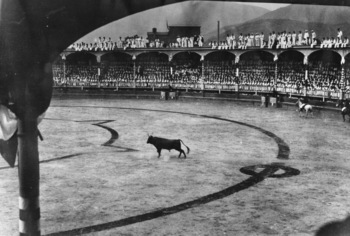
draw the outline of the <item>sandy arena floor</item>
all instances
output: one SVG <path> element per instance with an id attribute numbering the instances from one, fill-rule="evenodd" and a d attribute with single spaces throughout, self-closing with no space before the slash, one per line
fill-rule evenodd
<path id="1" fill-rule="evenodd" d="M 171 101 L 124 99 L 53 99 L 45 118 L 39 127 L 45 141 L 39 141 L 41 180 L 40 190 L 41 224 L 42 235 L 78 235 L 82 232 L 88 235 L 206 235 L 210 236 L 223 235 L 313 235 L 325 223 L 346 218 L 350 212 L 350 148 L 349 144 L 350 123 L 342 121 L 340 114 L 323 111 L 316 111 L 313 118 L 300 118 L 294 108 L 265 108 L 242 103 L 215 101 Z M 18 235 L 18 177 L 17 168 L 7 168 L 5 161 L 0 159 L 0 236 Z M 164 151 L 158 160 L 156 149 L 146 142 L 148 134 L 173 139 L 182 139 L 191 150 L 186 159 L 177 159 L 178 151 Z"/>

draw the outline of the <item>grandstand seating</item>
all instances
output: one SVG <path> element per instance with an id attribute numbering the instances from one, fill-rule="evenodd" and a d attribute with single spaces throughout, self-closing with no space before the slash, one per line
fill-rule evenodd
<path id="1" fill-rule="evenodd" d="M 325 97 L 339 97 L 341 88 L 346 91 L 346 97 L 350 97 L 347 91 L 350 89 L 350 85 L 347 79 L 350 74 L 350 68 L 349 64 L 342 65 L 336 61 L 325 61 L 315 58 L 306 65 L 303 61 L 281 60 L 276 62 L 269 56 L 261 56 L 259 51 L 251 52 L 252 56 L 242 58 L 237 64 L 232 54 L 228 55 L 224 50 L 212 57 L 210 52 L 203 61 L 198 54 L 192 53 L 180 52 L 170 61 L 165 54 L 144 51 L 133 60 L 127 57 L 114 60 L 107 57 L 104 61 L 96 62 L 79 57 L 75 60 L 60 60 L 53 65 L 53 70 L 55 87 L 78 87 L 87 88 L 91 87 L 108 88 L 141 88 L 145 89 L 166 88 L 170 86 L 175 89 L 182 90 L 192 89 L 197 90 L 243 91 L 256 93 L 265 92 L 270 92 L 274 89 L 280 93 Z"/>

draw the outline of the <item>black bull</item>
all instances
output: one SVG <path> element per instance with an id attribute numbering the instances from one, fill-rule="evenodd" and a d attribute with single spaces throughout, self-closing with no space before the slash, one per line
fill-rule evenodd
<path id="1" fill-rule="evenodd" d="M 186 154 L 185 153 L 181 148 L 181 142 L 187 149 L 187 155 L 190 151 L 190 149 L 184 144 L 182 140 L 179 139 L 175 140 L 171 140 L 163 138 L 157 137 L 149 136 L 147 142 L 155 146 L 159 155 L 158 154 L 158 158 L 160 157 L 162 148 L 170 151 L 170 150 L 174 149 L 180 152 L 180 153 L 178 157 L 179 159 L 182 153 L 184 154 L 184 158 L 186 158 Z"/>

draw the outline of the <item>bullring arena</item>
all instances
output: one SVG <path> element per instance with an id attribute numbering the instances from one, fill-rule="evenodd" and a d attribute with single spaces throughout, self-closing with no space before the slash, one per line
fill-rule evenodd
<path id="1" fill-rule="evenodd" d="M 350 79 L 350 57 L 347 16 L 349 3 L 345 1 L 319 1 L 322 7 L 293 4 L 317 4 L 309 0 L 280 1 L 291 5 L 275 6 L 267 11 L 256 6 L 204 7 L 197 4 L 211 1 L 157 0 L 130 1 L 114 0 L 99 1 L 91 0 L 24 1 L 0 0 L 0 53 L 0 153 L 5 158 L 0 158 L 0 236 L 117 235 L 206 235 L 210 236 L 233 235 L 295 235 L 299 236 L 350 235 L 349 171 Z M 119 38 L 96 37 L 89 42 L 80 37 L 106 24 L 172 4 L 171 9 L 163 16 L 174 15 L 184 9 L 183 16 L 203 16 L 194 26 L 168 25 L 168 18 L 161 20 L 162 10 L 138 18 L 144 32 L 126 24 L 129 36 L 122 37 L 122 27 L 110 27 L 108 34 L 115 30 Z M 188 157 L 179 159 L 179 151 L 156 150 L 157 145 L 175 146 L 181 142 Z M 219 15 L 232 17 L 222 26 L 218 20 L 216 39 L 213 19 Z M 158 31 L 150 20 L 151 16 L 158 22 L 166 21 L 167 32 Z M 175 4 L 181 2 L 190 2 L 191 8 Z M 330 10 L 326 5 L 340 6 Z M 165 138 L 161 144 L 155 137 Z M 129 22 L 138 22 L 134 17 Z M 146 33 L 148 38 L 139 37 Z"/>
<path id="2" fill-rule="evenodd" d="M 83 233 L 90 235 L 314 235 L 319 228 L 329 222 L 343 220 L 348 216 L 350 204 L 348 145 L 347 139 L 350 134 L 348 122 L 343 122 L 339 112 L 316 109 L 312 118 L 299 117 L 296 106 L 264 107 L 260 103 L 212 99 L 182 98 L 172 100 L 125 98 L 97 93 L 57 93 L 53 98 L 44 120 L 39 126 L 44 139 L 39 145 L 41 176 L 41 221 L 43 235 L 79 235 Z M 2 235 L 16 235 L 18 216 L 13 209 L 17 207 L 18 188 L 17 171 L 10 168 L 1 160 L 1 191 L 2 212 L 0 216 Z M 181 138 L 191 150 L 186 159 L 179 159 L 176 151 L 164 151 L 159 159 L 154 147 L 146 143 L 148 134 L 173 139 Z"/>

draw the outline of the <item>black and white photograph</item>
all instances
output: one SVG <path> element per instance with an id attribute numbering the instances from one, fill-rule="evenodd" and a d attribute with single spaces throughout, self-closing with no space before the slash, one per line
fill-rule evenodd
<path id="1" fill-rule="evenodd" d="M 0 236 L 64 236 L 68 235 L 111 236 L 350 236 L 350 1 L 310 0 L 243 1 L 225 0 L 0 0 Z"/>

